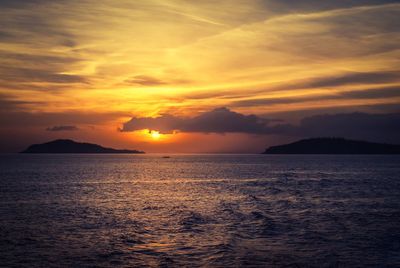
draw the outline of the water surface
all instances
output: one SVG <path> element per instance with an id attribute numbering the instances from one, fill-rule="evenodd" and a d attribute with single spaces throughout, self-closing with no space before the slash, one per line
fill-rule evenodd
<path id="1" fill-rule="evenodd" d="M 100 267 L 175 266 L 194 267 L 200 266 L 219 267 L 257 266 L 264 267 L 400 267 L 400 156 L 258 155 L 173 155 L 169 159 L 158 155 L 0 155 L 0 261 L 4 267 Z"/>

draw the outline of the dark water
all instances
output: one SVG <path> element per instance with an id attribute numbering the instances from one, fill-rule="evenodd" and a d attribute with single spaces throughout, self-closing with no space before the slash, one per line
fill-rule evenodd
<path id="1" fill-rule="evenodd" d="M 400 156 L 299 156 L 227 155 L 174 155 L 167 160 L 159 155 L 1 155 L 0 160 L 0 266 L 11 267 L 135 267 L 139 266 L 190 267 L 239 267 L 243 266 L 278 267 L 400 267 Z"/>

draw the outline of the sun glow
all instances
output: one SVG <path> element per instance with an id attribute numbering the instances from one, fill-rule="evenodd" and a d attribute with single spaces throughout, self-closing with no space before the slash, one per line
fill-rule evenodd
<path id="1" fill-rule="evenodd" d="M 161 133 L 160 135 L 159 131 L 156 131 L 152 130 L 150 131 L 149 132 L 149 133 L 152 139 L 157 140 L 159 140 L 161 137 Z"/>

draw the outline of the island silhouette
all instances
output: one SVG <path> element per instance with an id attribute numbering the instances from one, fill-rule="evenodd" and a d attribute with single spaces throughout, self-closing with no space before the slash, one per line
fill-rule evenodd
<path id="1" fill-rule="evenodd" d="M 369 142 L 365 141 L 351 140 L 343 138 L 311 138 L 301 140 L 288 144 L 272 146 L 265 150 L 263 154 L 400 154 L 400 145 L 396 145 L 390 144 Z"/>
<path id="2" fill-rule="evenodd" d="M 99 145 L 95 144 L 88 143 L 78 142 L 68 139 L 60 139 L 52 141 L 46 143 L 30 145 L 27 149 L 20 153 L 60 153 L 64 154 L 71 153 L 82 153 L 105 154 L 143 154 L 143 151 L 122 149 L 116 149 L 103 147 Z"/>

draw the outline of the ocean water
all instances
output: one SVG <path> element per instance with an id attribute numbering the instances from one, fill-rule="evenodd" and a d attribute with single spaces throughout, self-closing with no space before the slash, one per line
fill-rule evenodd
<path id="1" fill-rule="evenodd" d="M 400 156 L 326 155 L 171 155 L 171 159 L 158 155 L 11 155 L 0 155 L 0 266 L 5 267 L 253 267 L 400 267 Z"/>

